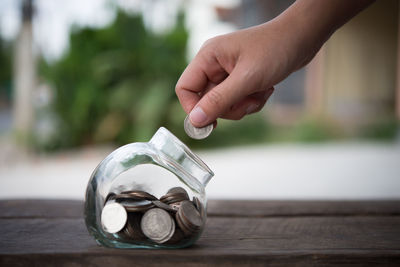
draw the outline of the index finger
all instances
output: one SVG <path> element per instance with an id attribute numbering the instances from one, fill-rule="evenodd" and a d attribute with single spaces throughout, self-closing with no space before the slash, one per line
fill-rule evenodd
<path id="1" fill-rule="evenodd" d="M 182 74 L 176 85 L 175 90 L 181 104 L 186 113 L 190 113 L 190 112 L 209 88 L 221 82 L 228 76 L 227 72 L 219 62 L 215 53 L 215 49 L 211 46 L 206 46 L 199 51 L 199 52 L 187 67 Z"/>
<path id="2" fill-rule="evenodd" d="M 186 113 L 190 113 L 190 112 L 200 99 L 199 93 L 203 91 L 206 87 L 208 82 L 208 78 L 206 74 L 200 66 L 200 63 L 195 58 L 186 68 L 179 79 L 176 85 L 175 91 L 182 106 Z"/>

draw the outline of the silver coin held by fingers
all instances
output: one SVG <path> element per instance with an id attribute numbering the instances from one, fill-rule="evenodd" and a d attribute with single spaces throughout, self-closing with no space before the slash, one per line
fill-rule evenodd
<path id="1" fill-rule="evenodd" d="M 184 128 L 187 135 L 192 138 L 197 140 L 204 139 L 210 135 L 213 129 L 213 124 L 210 124 L 204 127 L 198 128 L 192 125 L 188 116 L 187 115 L 184 121 Z"/>

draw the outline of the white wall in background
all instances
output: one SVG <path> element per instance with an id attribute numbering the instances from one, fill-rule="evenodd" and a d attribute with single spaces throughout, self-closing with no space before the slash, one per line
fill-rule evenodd
<path id="1" fill-rule="evenodd" d="M 395 198 L 400 199 L 400 146 L 395 144 L 345 143 L 331 143 L 318 145 L 267 145 L 235 148 L 211 151 L 202 151 L 198 154 L 211 168 L 215 172 L 215 176 L 207 186 L 208 198 L 274 199 L 382 199 Z M 110 151 L 92 152 L 82 152 L 63 154 L 49 158 L 35 158 L 27 161 L 13 162 L 8 163 L 0 160 L 0 198 L 66 198 L 83 199 L 87 183 L 91 173 L 97 165 Z"/>

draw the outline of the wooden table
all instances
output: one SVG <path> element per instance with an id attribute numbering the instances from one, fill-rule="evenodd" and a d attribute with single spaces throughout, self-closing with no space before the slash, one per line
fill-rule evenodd
<path id="1" fill-rule="evenodd" d="M 209 201 L 208 220 L 205 232 L 197 244 L 187 249 L 173 250 L 122 250 L 99 247 L 88 233 L 84 224 L 82 202 L 67 200 L 10 200 L 0 202 L 0 266 L 148 266 L 152 264 L 165 266 L 188 265 L 193 266 L 216 265 L 220 266 L 245 265 L 251 266 L 266 265 L 293 266 L 293 265 L 318 266 L 343 264 L 364 266 L 379 265 L 386 265 L 400 266 L 400 201 L 331 202 L 323 201 Z"/>

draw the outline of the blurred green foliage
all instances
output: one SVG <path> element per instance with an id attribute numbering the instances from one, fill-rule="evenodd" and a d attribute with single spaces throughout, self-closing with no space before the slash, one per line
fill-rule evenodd
<path id="1" fill-rule="evenodd" d="M 271 125 L 268 123 L 261 113 L 256 113 L 258 114 L 253 114 L 244 118 L 239 122 L 237 121 L 223 120 L 219 119 L 217 127 L 209 137 L 207 137 L 207 142 L 201 141 L 202 140 L 193 142 L 192 147 L 204 147 L 208 148 L 219 147 L 225 147 L 234 145 L 237 146 L 241 145 L 254 144 L 264 142 L 271 141 L 273 137 L 271 134 L 273 133 Z"/>
<path id="2" fill-rule="evenodd" d="M 174 91 L 175 84 L 187 64 L 186 55 L 188 32 L 184 25 L 184 16 L 181 12 L 177 17 L 175 27 L 163 34 L 156 34 L 145 27 L 140 14 L 132 15 L 119 10 L 114 22 L 108 26 L 100 29 L 86 28 L 74 28 L 70 36 L 69 50 L 58 61 L 49 63 L 42 60 L 40 66 L 41 77 L 49 83 L 54 90 L 55 95 L 52 109 L 57 118 L 54 126 L 58 132 L 47 142 L 36 142 L 37 147 L 42 150 L 51 150 L 97 143 L 114 143 L 120 145 L 133 142 L 148 141 L 160 126 L 165 126 L 187 145 L 198 148 L 240 145 L 264 142 L 316 142 L 342 138 L 346 136 L 339 128 L 325 119 L 307 118 L 299 119 L 297 124 L 288 126 L 271 125 L 261 113 L 248 116 L 239 122 L 219 120 L 218 125 L 206 142 L 190 139 L 183 131 L 183 120 L 186 115 L 180 105 Z M 392 139 L 398 126 L 392 121 L 364 131 L 366 138 Z M 2 62 L 10 61 L 9 54 L 5 53 L 0 55 L 0 68 L 4 68 Z M 11 73 L 0 71 L 0 84 Z"/>
<path id="3" fill-rule="evenodd" d="M 175 84 L 187 64 L 186 53 L 188 33 L 184 25 L 184 15 L 180 13 L 173 28 L 165 34 L 155 34 L 144 26 L 141 14 L 133 15 L 118 11 L 115 21 L 110 25 L 102 29 L 76 28 L 71 33 L 69 50 L 58 61 L 51 63 L 42 60 L 40 67 L 41 76 L 52 86 L 55 91 L 53 110 L 58 117 L 56 128 L 58 133 L 46 142 L 39 141 L 34 145 L 41 150 L 52 150 L 89 144 L 106 142 L 120 145 L 132 142 L 148 141 L 160 126 L 165 126 L 185 143 L 192 147 L 210 147 L 246 144 L 266 141 L 267 124 L 260 114 L 250 116 L 240 123 L 229 121 L 220 121 L 218 127 L 206 142 L 197 141 L 189 138 L 184 132 L 183 125 L 185 114 L 175 94 Z"/>
<path id="4" fill-rule="evenodd" d="M 292 128 L 292 129 L 287 131 L 288 135 L 287 138 L 299 142 L 322 142 L 327 141 L 333 139 L 339 139 L 342 133 L 339 129 L 335 127 L 335 124 L 329 121 L 325 118 L 311 117 L 306 117 L 299 120 Z"/>
<path id="5" fill-rule="evenodd" d="M 397 136 L 400 126 L 399 121 L 394 117 L 388 116 L 380 119 L 361 128 L 357 134 L 360 137 L 364 139 L 370 139 L 380 141 L 394 140 Z"/>
<path id="6" fill-rule="evenodd" d="M 0 38 L 0 97 L 2 101 L 3 102 L 7 103 L 11 101 L 11 91 L 12 69 L 12 53 L 11 44 L 5 41 Z"/>
<path id="7" fill-rule="evenodd" d="M 61 59 L 53 63 L 42 62 L 40 69 L 42 75 L 54 88 L 55 92 L 54 111 L 59 116 L 58 130 L 61 137 L 57 140 L 52 140 L 51 149 L 103 142 L 115 142 L 119 144 L 148 140 L 160 126 L 166 126 L 172 130 L 182 129 L 182 123 L 185 115 L 178 102 L 174 89 L 176 82 L 187 63 L 186 58 L 186 48 L 188 33 L 184 25 L 184 17 L 182 13 L 178 14 L 175 26 L 165 34 L 155 34 L 144 26 L 141 15 L 131 15 L 119 10 L 115 20 L 111 25 L 100 29 L 85 28 L 72 30 L 69 49 Z"/>

